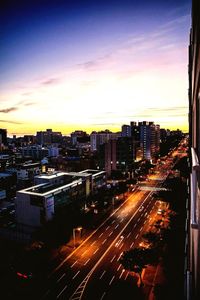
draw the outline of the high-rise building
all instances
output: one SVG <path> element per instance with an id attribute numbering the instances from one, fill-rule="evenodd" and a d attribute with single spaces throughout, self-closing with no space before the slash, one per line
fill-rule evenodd
<path id="1" fill-rule="evenodd" d="M 159 154 L 160 150 L 160 125 L 156 124 L 158 125 L 155 125 L 155 155 L 158 154 Z"/>
<path id="2" fill-rule="evenodd" d="M 77 130 L 71 133 L 71 137 L 72 145 L 76 145 L 78 143 L 82 143 L 89 142 L 90 138 L 89 140 L 89 136 L 85 131 L 79 130 Z"/>
<path id="3" fill-rule="evenodd" d="M 200 166 L 199 162 L 200 156 L 200 0 L 192 0 L 192 25 L 190 37 L 189 56 L 189 130 L 191 154 L 190 159 L 191 170 L 190 179 L 190 211 L 188 238 L 189 243 L 188 252 L 188 258 L 189 258 L 185 267 L 186 283 L 186 293 L 187 299 L 200 299 Z"/>
<path id="4" fill-rule="evenodd" d="M 99 162 L 100 168 L 104 169 L 109 177 L 110 174 L 111 176 L 111 172 L 117 170 L 125 171 L 127 172 L 132 170 L 133 164 L 135 160 L 135 154 L 136 156 L 135 149 L 133 139 L 132 137 L 120 137 L 116 140 L 110 140 L 102 145 L 100 146 L 99 157 Z"/>
<path id="5" fill-rule="evenodd" d="M 129 125 L 122 125 L 121 136 L 124 137 L 131 137 L 131 126 Z"/>
<path id="6" fill-rule="evenodd" d="M 150 122 L 144 121 L 143 122 L 139 122 L 140 142 L 140 147 L 143 153 L 143 159 L 148 159 L 148 160 L 152 159 L 159 153 L 160 145 L 160 127 L 159 125 L 155 125 L 154 122 Z"/>
<path id="7" fill-rule="evenodd" d="M 117 169 L 123 170 L 124 171 L 128 171 L 132 170 L 133 164 L 133 163 L 135 160 L 136 156 L 134 140 L 132 137 L 119 137 L 117 141 L 117 156 L 116 154 L 117 160 Z"/>
<path id="8" fill-rule="evenodd" d="M 48 129 L 45 131 L 41 131 L 37 132 L 36 137 L 38 144 L 42 145 L 46 145 L 54 143 L 60 143 L 62 140 L 62 136 L 61 132 L 53 132 L 52 129 Z"/>
<path id="9" fill-rule="evenodd" d="M 5 129 L 0 129 L 0 147 L 2 143 L 4 146 L 7 145 L 7 130 Z"/>
<path id="10" fill-rule="evenodd" d="M 108 130 L 104 130 L 106 131 L 101 131 L 99 132 L 93 131 L 90 136 L 91 150 L 92 151 L 98 151 L 100 147 L 100 145 L 102 145 L 110 140 L 115 140 L 119 137 L 119 133 L 114 133 Z"/>
<path id="11" fill-rule="evenodd" d="M 116 140 L 110 140 L 106 143 L 105 144 L 105 170 L 108 175 L 110 175 L 113 170 L 116 170 Z"/>
<path id="12" fill-rule="evenodd" d="M 140 140 L 140 136 L 139 127 L 136 122 L 132 122 L 130 123 L 131 129 L 131 135 L 134 139 L 135 142 L 139 142 Z"/>

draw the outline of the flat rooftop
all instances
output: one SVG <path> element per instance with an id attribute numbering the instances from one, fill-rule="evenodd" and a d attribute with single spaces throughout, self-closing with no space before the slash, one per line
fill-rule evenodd
<path id="1" fill-rule="evenodd" d="M 76 180 L 74 180 L 70 182 L 66 183 L 54 184 L 43 183 L 38 185 L 27 188 L 23 190 L 17 191 L 27 194 L 29 194 L 37 196 L 46 196 L 53 193 L 59 192 L 62 190 L 78 185 L 82 184 L 82 180 L 80 179 Z"/>
<path id="2" fill-rule="evenodd" d="M 88 169 L 84 170 L 78 173 L 82 174 L 87 173 L 88 174 L 92 174 L 93 176 L 94 177 L 100 175 L 105 174 L 105 171 L 91 169 Z"/>

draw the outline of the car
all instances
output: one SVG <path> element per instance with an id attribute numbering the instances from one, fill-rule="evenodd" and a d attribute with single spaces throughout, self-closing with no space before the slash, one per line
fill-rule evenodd
<path id="1" fill-rule="evenodd" d="M 146 249 L 150 247 L 150 244 L 147 242 L 146 241 L 142 241 L 142 243 L 141 241 L 139 245 L 141 248 L 145 248 Z"/>
<path id="2" fill-rule="evenodd" d="M 118 247 L 121 243 L 123 241 L 124 237 L 122 234 L 117 242 L 116 241 L 115 247 Z"/>
<path id="3" fill-rule="evenodd" d="M 139 208 L 139 212 L 141 212 L 144 208 L 144 206 L 142 206 Z"/>
<path id="4" fill-rule="evenodd" d="M 157 212 L 158 215 L 161 215 L 163 212 L 163 210 L 159 208 Z"/>
<path id="5" fill-rule="evenodd" d="M 23 279 L 28 279 L 29 280 L 33 278 L 33 274 L 30 272 L 23 272 L 19 271 L 21 272 L 18 271 L 16 274 L 18 278 Z"/>

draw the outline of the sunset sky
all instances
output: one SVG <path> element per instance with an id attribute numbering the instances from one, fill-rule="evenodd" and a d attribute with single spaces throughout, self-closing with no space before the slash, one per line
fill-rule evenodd
<path id="1" fill-rule="evenodd" d="M 31 0 L 25 1 L 17 0 L 13 1 L 7 0 L 5 5 L 1 7 L 0 20 L 0 67 L 1 71 L 0 82 L 0 128 L 6 128 L 9 135 L 34 134 L 38 131 L 48 128 L 68 134 L 74 130 L 81 129 L 89 132 L 107 128 L 114 131 L 120 130 L 122 124 L 128 124 L 132 121 L 138 121 L 149 120 L 159 124 L 163 128 L 188 130 L 188 51 L 190 20 L 190 0 L 157 0 L 89 1 Z"/>

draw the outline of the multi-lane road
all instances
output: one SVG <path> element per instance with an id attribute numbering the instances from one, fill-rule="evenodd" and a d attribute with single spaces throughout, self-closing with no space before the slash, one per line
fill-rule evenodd
<path id="1" fill-rule="evenodd" d="M 152 197 L 153 187 L 160 187 L 166 176 L 166 171 L 160 170 L 145 184 L 151 188 L 145 190 L 141 190 L 139 185 L 136 185 L 134 189 L 130 192 L 127 199 L 78 247 L 50 274 L 47 282 L 44 287 L 45 290 L 42 299 L 69 299 L 73 300 L 84 299 L 113 299 L 113 293 L 125 283 L 132 286 L 134 281 L 132 276 L 126 271 L 122 267 L 119 261 L 123 251 L 127 250 L 138 245 L 141 240 L 141 236 L 148 228 L 151 215 L 156 208 L 156 200 Z"/>

